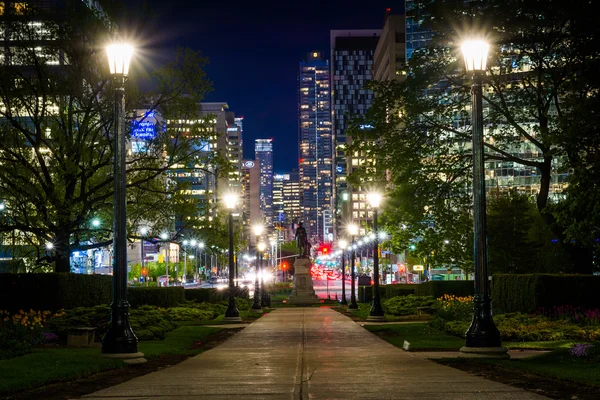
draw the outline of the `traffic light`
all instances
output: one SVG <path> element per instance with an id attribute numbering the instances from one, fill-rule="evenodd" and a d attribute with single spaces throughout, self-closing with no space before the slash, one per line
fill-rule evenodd
<path id="1" fill-rule="evenodd" d="M 331 249 L 331 244 L 327 243 L 324 243 L 319 246 L 319 250 L 322 255 L 327 255 L 330 253 Z"/>

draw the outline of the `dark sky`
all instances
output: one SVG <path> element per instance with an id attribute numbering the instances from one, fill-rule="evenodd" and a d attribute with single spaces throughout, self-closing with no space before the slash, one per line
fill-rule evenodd
<path id="1" fill-rule="evenodd" d="M 274 171 L 280 174 L 297 167 L 297 113 L 296 80 L 298 63 L 308 51 L 322 50 L 329 54 L 329 30 L 334 29 L 382 29 L 385 8 L 390 7 L 393 13 L 403 13 L 403 0 L 319 0 L 246 1 L 242 2 L 175 0 L 148 0 L 151 12 L 155 15 L 151 24 L 137 34 L 143 36 L 144 46 L 150 47 L 149 56 L 170 54 L 177 45 L 199 50 L 210 59 L 210 64 L 206 69 L 209 79 L 213 81 L 214 89 L 204 101 L 225 101 L 237 116 L 244 116 L 244 158 L 254 157 L 254 138 L 274 138 Z M 130 15 L 130 25 L 136 26 L 135 15 Z"/>

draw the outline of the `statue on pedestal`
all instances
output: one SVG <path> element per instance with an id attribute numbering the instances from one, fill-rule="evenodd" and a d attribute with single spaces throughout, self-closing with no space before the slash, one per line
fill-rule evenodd
<path id="1" fill-rule="evenodd" d="M 295 240 L 296 240 L 299 258 L 309 258 L 310 254 L 310 244 L 308 240 L 306 229 L 303 226 L 302 222 L 300 222 L 296 230 L 295 235 Z"/>

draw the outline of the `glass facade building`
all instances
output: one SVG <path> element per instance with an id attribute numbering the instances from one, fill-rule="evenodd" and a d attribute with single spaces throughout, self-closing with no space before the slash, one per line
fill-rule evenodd
<path id="1" fill-rule="evenodd" d="M 322 219 L 324 209 L 331 209 L 333 180 L 332 173 L 333 145 L 330 107 L 331 91 L 330 87 L 329 62 L 323 56 L 322 52 L 315 51 L 307 54 L 305 59 L 299 63 L 298 86 L 299 153 L 299 176 L 301 187 L 301 198 L 303 213 L 303 222 L 310 238 L 314 241 L 322 241 L 324 236 Z"/>
<path id="2" fill-rule="evenodd" d="M 268 227 L 272 226 L 273 222 L 273 152 L 272 139 L 255 139 L 255 158 L 260 171 L 260 188 L 259 195 L 261 218 Z"/>
<path id="3" fill-rule="evenodd" d="M 372 92 L 364 88 L 365 83 L 372 79 L 374 56 L 381 30 L 333 30 L 330 35 L 331 53 L 332 101 L 332 116 L 335 148 L 334 183 L 334 203 L 335 214 L 327 215 L 329 233 L 333 233 L 335 225 L 335 232 L 341 232 L 345 223 L 352 218 L 355 223 L 372 218 L 372 214 L 365 209 L 364 195 L 358 196 L 364 189 L 359 187 L 349 187 L 346 181 L 347 176 L 351 171 L 353 163 L 351 155 L 346 153 L 346 145 L 349 139 L 346 134 L 350 118 L 360 115 L 364 115 L 371 105 L 374 97 Z M 360 209 L 354 209 L 354 199 L 359 197 L 363 200 Z"/>

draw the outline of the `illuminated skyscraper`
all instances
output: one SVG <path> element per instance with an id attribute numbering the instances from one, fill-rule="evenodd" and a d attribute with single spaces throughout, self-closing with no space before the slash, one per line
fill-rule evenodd
<path id="1" fill-rule="evenodd" d="M 332 116 L 335 146 L 334 187 L 334 213 L 325 216 L 330 227 L 335 226 L 335 231 L 339 233 L 345 223 L 352 218 L 354 222 L 359 224 L 363 221 L 372 220 L 372 211 L 366 209 L 365 188 L 357 186 L 352 188 L 346 181 L 347 176 L 358 163 L 346 151 L 346 146 L 349 140 L 346 134 L 350 118 L 365 114 L 373 101 L 373 93 L 363 87 L 372 78 L 372 74 L 375 51 L 381 30 L 332 30 L 330 35 L 331 55 L 331 70 L 333 95 L 332 100 Z"/>
<path id="2" fill-rule="evenodd" d="M 273 223 L 273 154 L 272 139 L 255 139 L 255 156 L 260 172 L 260 206 L 261 216 L 266 226 L 271 226 Z"/>
<path id="3" fill-rule="evenodd" d="M 323 56 L 322 52 L 311 52 L 299 65 L 298 87 L 299 125 L 299 174 L 302 193 L 302 203 L 304 226 L 307 230 L 309 237 L 316 241 L 321 241 L 332 232 L 323 232 L 323 210 L 331 210 L 332 192 L 332 165 L 333 149 L 330 105 L 331 95 L 329 69 L 329 63 Z"/>

